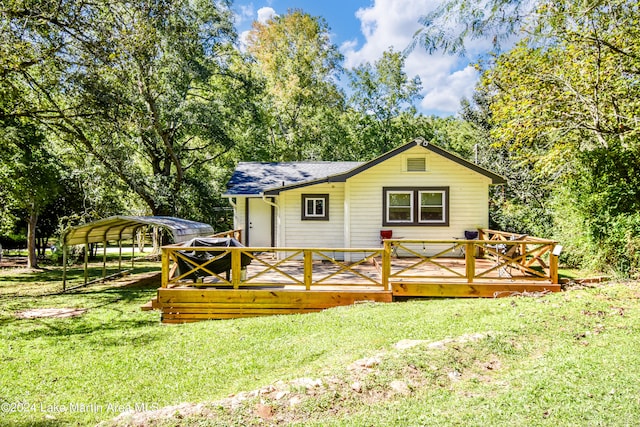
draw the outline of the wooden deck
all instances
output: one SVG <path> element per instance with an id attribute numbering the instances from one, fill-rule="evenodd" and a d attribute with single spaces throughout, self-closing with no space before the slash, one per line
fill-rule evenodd
<path id="1" fill-rule="evenodd" d="M 421 240 L 386 240 L 382 248 L 355 249 L 337 248 L 324 249 L 294 248 L 188 248 L 192 251 L 213 254 L 208 260 L 194 263 L 182 255 L 186 248 L 179 246 L 163 247 L 162 285 L 156 298 L 142 309 L 160 309 L 163 323 L 179 323 L 210 319 L 220 319 L 279 314 L 306 313 L 364 301 L 387 302 L 406 297 L 500 297 L 529 292 L 553 292 L 561 290 L 557 278 L 557 256 L 554 252 L 555 242 L 483 229 L 482 240 L 425 241 Z M 225 258 L 230 260 L 230 272 L 216 272 L 215 262 Z M 249 257 L 251 262 L 243 268 L 242 256 Z M 182 268 L 178 268 L 178 260 L 182 260 Z"/>

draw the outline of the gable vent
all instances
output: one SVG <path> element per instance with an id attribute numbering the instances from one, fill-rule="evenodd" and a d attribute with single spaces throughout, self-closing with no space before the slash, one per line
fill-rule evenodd
<path id="1" fill-rule="evenodd" d="M 426 161 L 425 157 L 420 157 L 416 158 L 407 158 L 407 171 L 410 172 L 425 172 L 426 170 Z"/>

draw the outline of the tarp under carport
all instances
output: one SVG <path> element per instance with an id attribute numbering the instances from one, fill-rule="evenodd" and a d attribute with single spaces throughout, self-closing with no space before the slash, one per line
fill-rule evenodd
<path id="1" fill-rule="evenodd" d="M 199 237 L 212 235 L 214 231 L 210 225 L 180 218 L 161 216 L 113 216 L 103 219 L 73 227 L 63 233 L 62 237 L 64 265 L 63 282 L 63 289 L 66 289 L 66 258 L 69 246 L 83 244 L 87 246 L 92 243 L 103 243 L 105 247 L 104 261 L 106 265 L 106 242 L 117 241 L 120 247 L 120 254 L 122 249 L 120 242 L 126 239 L 133 239 L 142 227 L 148 226 L 161 228 L 167 232 L 174 243 L 181 243 Z M 85 286 L 87 283 L 88 248 L 85 248 Z M 107 268 L 103 266 L 103 278 Z"/>

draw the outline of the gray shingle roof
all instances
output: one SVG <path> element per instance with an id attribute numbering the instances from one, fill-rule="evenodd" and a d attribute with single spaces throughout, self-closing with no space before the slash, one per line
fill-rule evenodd
<path id="1" fill-rule="evenodd" d="M 362 162 L 290 162 L 274 163 L 252 162 L 239 162 L 227 186 L 226 196 L 243 195 L 258 195 L 265 191 L 284 186 L 318 180 L 334 175 L 343 173 L 362 165 Z"/>

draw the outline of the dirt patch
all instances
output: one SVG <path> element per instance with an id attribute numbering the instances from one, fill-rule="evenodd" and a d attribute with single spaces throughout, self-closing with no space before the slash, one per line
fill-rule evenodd
<path id="1" fill-rule="evenodd" d="M 50 318 L 64 318 L 77 317 L 82 315 L 88 310 L 85 308 L 40 308 L 36 309 L 31 309 L 18 312 L 14 315 L 18 318 L 23 319 Z"/>
<path id="2" fill-rule="evenodd" d="M 419 388 L 425 386 L 424 378 L 417 368 L 409 364 L 404 368 L 402 377 L 391 378 L 388 383 L 372 386 L 370 378 L 378 373 L 381 364 L 388 358 L 402 358 L 404 352 L 418 346 L 429 351 L 442 351 L 451 346 L 460 346 L 487 338 L 492 334 L 478 333 L 465 335 L 436 342 L 420 340 L 403 340 L 397 343 L 388 351 L 381 351 L 372 356 L 355 361 L 346 367 L 346 375 L 340 378 L 333 376 L 318 378 L 299 378 L 287 382 L 279 381 L 256 390 L 238 393 L 217 401 L 200 403 L 186 403 L 140 412 L 131 411 L 123 413 L 109 421 L 103 422 L 98 426 L 130 426 L 147 427 L 159 425 L 168 425 L 175 420 L 179 424 L 190 418 L 197 424 L 196 420 L 212 422 L 216 425 L 223 425 L 225 421 L 231 419 L 243 425 L 277 425 L 304 421 L 308 416 L 309 402 L 314 399 L 323 402 L 328 413 L 339 413 L 349 406 L 349 402 L 359 401 L 367 404 L 395 398 L 411 396 Z M 485 363 L 484 370 L 495 370 L 500 368 L 500 361 L 492 359 Z M 458 378 L 449 378 L 453 382 Z"/>

